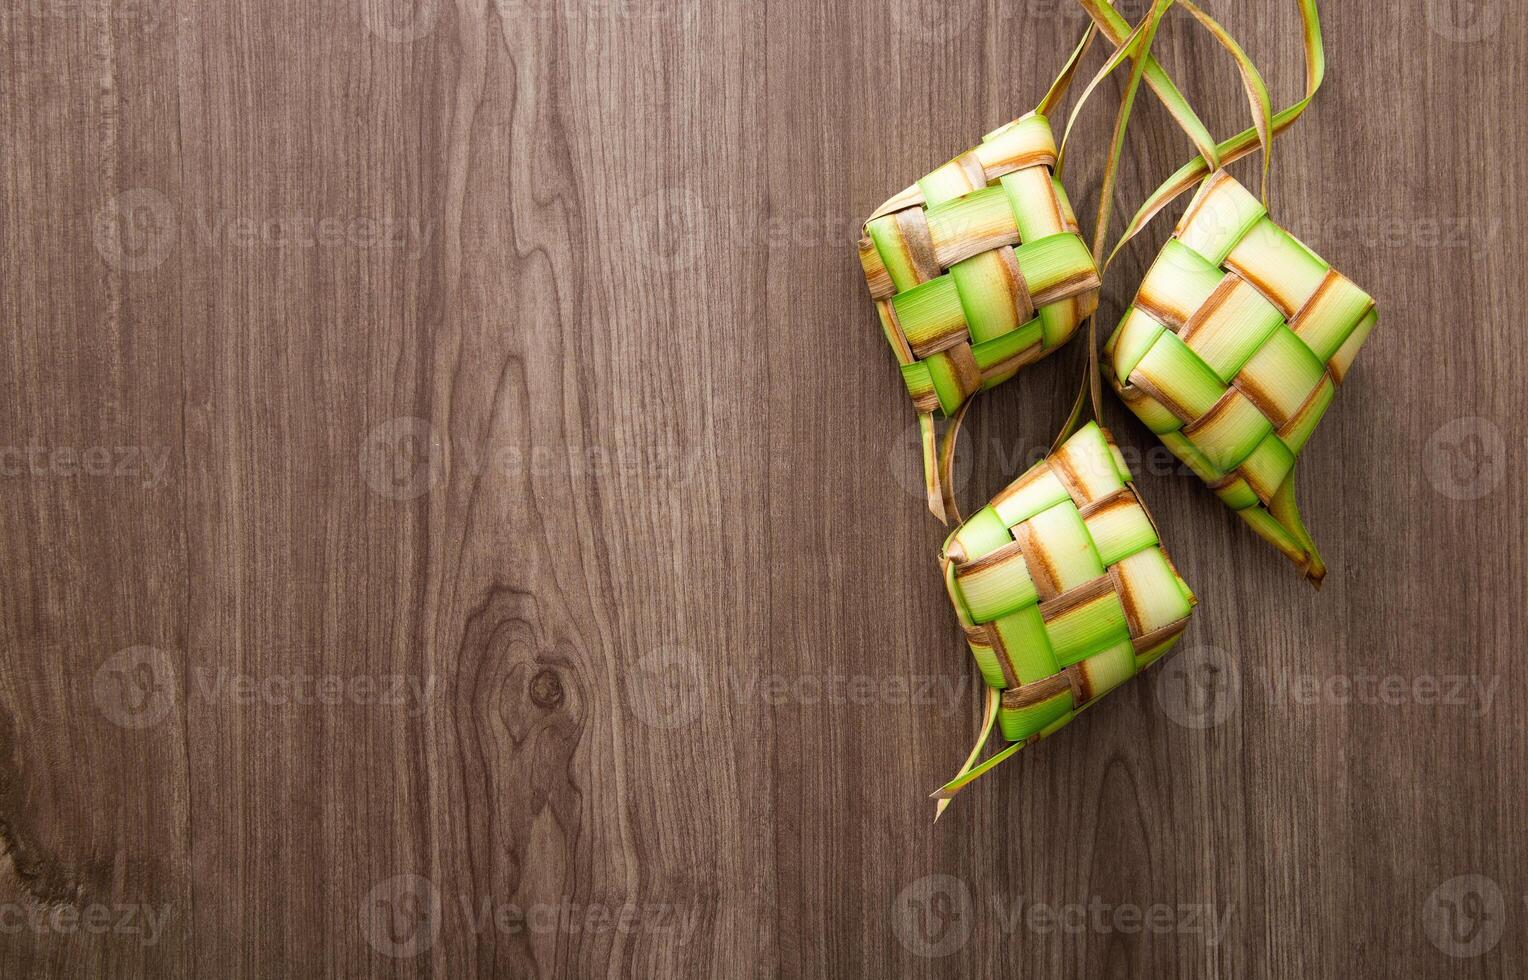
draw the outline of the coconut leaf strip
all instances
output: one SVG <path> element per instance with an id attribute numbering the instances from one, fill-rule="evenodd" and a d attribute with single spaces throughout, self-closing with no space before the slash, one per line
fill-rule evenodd
<path id="1" fill-rule="evenodd" d="M 1150 222 L 1153 217 L 1184 192 L 1192 188 L 1207 174 L 1247 155 L 1259 145 L 1259 134 L 1255 126 L 1218 144 L 1211 155 L 1202 154 L 1184 165 L 1151 194 L 1132 219 L 1110 255 L 1111 259 Z M 1302 17 L 1307 79 L 1305 96 L 1298 102 L 1275 114 L 1271 122 L 1270 135 L 1275 137 L 1295 122 L 1312 102 L 1324 79 L 1326 65 L 1316 0 L 1297 0 Z M 1086 8 L 1097 0 L 1080 0 Z M 1107 37 L 1111 32 L 1100 25 Z"/>
<path id="2" fill-rule="evenodd" d="M 973 768 L 968 768 L 955 778 L 933 793 L 930 797 L 940 801 L 941 805 L 947 805 L 954 795 L 980 777 L 993 769 L 1025 747 L 1028 742 L 1017 742 Z M 987 738 L 985 734 L 971 755 L 973 760 L 985 746 Z M 990 688 L 988 697 L 1001 696 Z M 939 809 L 936 814 L 936 819 L 943 810 Z"/>
<path id="3" fill-rule="evenodd" d="M 1103 172 L 1092 248 L 1095 265 L 1099 265 L 1101 274 L 1106 268 L 1101 262 L 1103 243 L 1112 213 L 1114 190 L 1126 135 L 1136 96 L 1147 66 L 1146 57 L 1136 57 L 1118 108 L 1110 145 Z M 1144 34 L 1139 43 L 1140 51 L 1149 55 L 1161 18 L 1175 0 L 1157 0 L 1149 16 L 1143 20 Z M 1099 403 L 1096 388 L 1096 360 L 1092 365 L 1092 373 L 1095 377 L 1094 405 L 1096 413 Z"/>
<path id="4" fill-rule="evenodd" d="M 1303 570 L 1307 578 L 1316 589 L 1321 589 L 1326 572 L 1325 564 L 1303 521 L 1295 495 L 1294 467 L 1274 494 L 1269 506 L 1269 511 L 1277 522 L 1293 536 L 1303 549 Z"/>
<path id="5" fill-rule="evenodd" d="M 1071 112 L 1058 150 L 1055 172 L 1062 175 L 1070 135 L 1081 112 L 1097 87 L 1127 59 L 1135 59 L 1144 71 L 1144 62 L 1139 56 L 1149 45 L 1162 15 L 1174 0 L 1157 0 L 1152 9 L 1117 48 L 1100 68 L 1078 99 Z"/>
<path id="6" fill-rule="evenodd" d="M 948 806 L 951 799 L 956 792 L 971 780 L 965 777 L 971 774 L 973 765 L 984 749 L 990 737 L 998 712 L 1001 694 L 997 689 L 989 687 L 986 692 L 983 720 L 979 736 L 961 769 L 960 775 L 940 790 L 931 795 L 937 800 L 935 818 L 936 822 Z M 998 756 L 991 760 L 988 768 L 1000 761 L 1003 756 Z M 1022 746 L 1013 746 L 1014 750 Z"/>
<path id="7" fill-rule="evenodd" d="M 1091 254 L 1102 278 L 1109 264 L 1101 261 L 1104 242 L 1112 213 L 1115 184 L 1129 121 L 1136 96 L 1147 66 L 1145 56 L 1137 58 L 1134 62 L 1117 111 L 1115 124 L 1103 172 Z M 1101 376 L 1096 333 L 1096 318 L 1089 317 L 1086 339 L 1088 347 L 1086 385 L 1095 419 L 1102 420 Z M 1153 8 L 1142 50 L 1144 56 L 1149 54 L 1159 22 L 1172 0 L 1159 1 Z"/>
<path id="8" fill-rule="evenodd" d="M 1324 361 L 1330 361 L 1374 305 L 1373 298 L 1335 270 L 1329 270 L 1326 279 L 1291 321 L 1291 328 L 1311 349 L 1316 356 Z"/>
<path id="9" fill-rule="evenodd" d="M 1050 88 L 1035 110 L 1038 115 L 1049 116 L 1065 94 L 1075 75 L 1076 70 L 1096 36 L 1097 30 L 1095 26 L 1090 24 Z"/>
<path id="10" fill-rule="evenodd" d="M 1371 308 L 1359 324 L 1350 334 L 1330 360 L 1329 369 L 1335 382 L 1339 384 L 1345 379 L 1354 359 L 1377 322 L 1377 311 Z"/>
<path id="11" fill-rule="evenodd" d="M 1267 208 L 1226 171 L 1220 170 L 1206 180 L 1194 196 L 1174 232 L 1174 237 L 1211 266 L 1218 268 L 1232 252 L 1246 240 L 1249 234 L 1268 213 Z"/>
<path id="12" fill-rule="evenodd" d="M 1121 44 L 1116 57 L 1134 42 L 1138 53 L 1124 89 L 1103 171 L 1098 210 L 1092 246 L 1092 254 L 1101 284 L 1108 264 L 1099 262 L 1110 217 L 1116 176 L 1136 93 L 1151 64 L 1150 51 L 1161 18 L 1174 0 L 1158 0 L 1132 36 Z M 1050 449 L 1054 452 L 1073 435 L 1081 421 L 1084 404 L 1091 404 L 1094 419 L 1102 420 L 1102 402 L 1095 319 L 1091 313 L 1088 319 L 1086 339 L 1088 347 L 1085 375 L 1073 407 Z M 1073 112 L 1072 122 L 1090 93 L 1084 92 Z M 1105 68 L 1111 72 L 1118 62 L 1112 57 Z M 1058 170 L 1062 160 L 1058 153 Z"/>
<path id="13" fill-rule="evenodd" d="M 945 515 L 947 519 L 959 523 L 961 519 L 952 479 L 953 462 L 960 426 L 972 402 L 967 399 L 950 420 L 939 448 L 937 475 Z"/>
<path id="14" fill-rule="evenodd" d="M 1268 186 L 1271 161 L 1271 100 L 1264 80 L 1255 65 L 1237 41 L 1216 21 L 1190 0 L 1178 0 L 1181 6 L 1210 31 L 1236 62 L 1254 119 L 1254 124 L 1262 150 L 1261 199 L 1266 208 L 1268 201 Z"/>
<path id="15" fill-rule="evenodd" d="M 1084 515 L 1088 530 L 1097 548 L 1100 561 L 1106 565 L 1111 565 L 1136 552 L 1157 543 L 1156 530 L 1133 494 L 1124 494 Z"/>
<path id="16" fill-rule="evenodd" d="M 1085 377 L 1066 419 L 1051 447 L 1049 452 L 1053 453 L 1076 432 L 1084 417 L 1088 404 L 1091 391 L 1091 382 Z"/>
<path id="17" fill-rule="evenodd" d="M 1218 149 L 1213 137 L 1158 61 L 1148 53 L 1145 58 L 1145 79 L 1172 116 L 1188 136 L 1202 158 L 1217 159 Z M 1112 6 L 1110 0 L 1078 0 L 1108 42 L 1120 45 L 1131 32 L 1129 24 Z"/>
<path id="18" fill-rule="evenodd" d="M 944 495 L 941 488 L 937 435 L 934 417 L 930 412 L 920 412 L 918 416 L 927 502 L 930 510 L 941 523 L 949 523 L 944 507 Z"/>

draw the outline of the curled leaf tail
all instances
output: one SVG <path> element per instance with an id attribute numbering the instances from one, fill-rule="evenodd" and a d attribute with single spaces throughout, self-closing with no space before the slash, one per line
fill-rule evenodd
<path id="1" fill-rule="evenodd" d="M 1023 742 L 1010 747 L 981 765 L 976 765 L 976 759 L 980 756 L 991 736 L 997 717 L 1001 694 L 996 688 L 987 687 L 982 726 L 977 740 L 956 777 L 934 792 L 930 797 L 937 800 L 935 818 L 936 822 L 948 806 L 955 793 L 1022 747 Z"/>
<path id="2" fill-rule="evenodd" d="M 1316 589 L 1321 589 L 1327 568 L 1303 521 L 1295 494 L 1295 477 L 1293 468 L 1271 499 L 1269 510 L 1274 518 L 1298 543 L 1301 553 L 1295 562 L 1301 565 L 1307 578 Z"/>

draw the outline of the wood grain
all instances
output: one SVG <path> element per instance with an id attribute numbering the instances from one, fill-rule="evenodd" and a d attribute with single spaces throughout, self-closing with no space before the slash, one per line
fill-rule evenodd
<path id="1" fill-rule="evenodd" d="M 932 560 L 942 535 L 920 500 L 912 413 L 875 324 L 852 247 L 858 221 L 890 193 L 1036 101 L 1082 24 L 1063 0 L 746 4 L 648 0 L 360 0 L 356 3 L 15 2 L 0 20 L 0 331 L 0 597 L 0 975 L 21 977 L 806 976 L 1520 976 L 1528 963 L 1525 690 L 1524 356 L 1514 290 L 1523 267 L 1525 7 L 1430 0 L 1404 18 L 1388 7 L 1326 4 L 1330 77 L 1312 111 L 1276 145 L 1273 192 L 1278 219 L 1378 298 L 1382 321 L 1300 466 L 1306 515 L 1333 571 L 1319 596 L 1164 455 L 1116 402 L 1107 409 L 1176 560 L 1203 600 L 1180 654 L 1060 736 L 963 795 L 936 827 L 926 794 L 953 771 L 975 730 L 978 691 Z M 1081 367 L 1074 347 L 984 398 L 968 424 L 960 491 L 967 506 L 1001 486 L 1048 443 Z M 1158 54 L 1222 137 L 1246 119 L 1232 63 L 1180 15 L 1162 28 Z M 1303 84 L 1295 5 L 1219 6 L 1287 105 Z M 1119 188 L 1126 208 L 1189 154 L 1187 141 L 1143 94 Z M 1091 213 L 1109 110 L 1082 119 L 1067 182 L 1081 213 Z M 1111 325 L 1164 231 L 1158 227 L 1112 269 L 1100 316 Z"/>

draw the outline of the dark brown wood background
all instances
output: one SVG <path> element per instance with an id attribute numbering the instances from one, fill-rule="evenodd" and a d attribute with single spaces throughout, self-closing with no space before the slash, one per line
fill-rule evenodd
<path id="1" fill-rule="evenodd" d="M 1303 459 L 1300 495 L 1333 572 L 1316 595 L 1111 401 L 1108 412 L 1177 561 L 1203 600 L 1179 657 L 962 797 L 936 828 L 926 794 L 952 772 L 973 736 L 979 698 L 932 560 L 942 535 L 918 499 L 909 406 L 868 304 L 852 247 L 858 221 L 889 194 L 1037 101 L 1082 24 L 1067 1 L 358 0 L 354 1 L 8 0 L 0 20 L 0 471 L 0 976 L 797 976 L 1522 976 L 1528 958 L 1525 689 L 1522 243 L 1528 8 L 1508 0 L 1325 5 L 1331 75 L 1314 108 L 1276 147 L 1276 216 L 1379 298 L 1381 324 Z M 983 400 L 962 451 L 966 504 L 992 493 L 1047 443 L 1075 386 L 1076 345 Z M 1221 137 L 1247 119 L 1230 62 L 1180 13 L 1161 34 L 1159 54 Z M 1295 4 L 1216 4 L 1288 105 L 1304 83 Z M 1126 208 L 1187 156 L 1188 143 L 1144 94 L 1119 192 Z M 1082 212 L 1092 208 L 1113 83 L 1081 125 L 1069 184 Z M 1177 208 L 1115 267 L 1102 313 L 1111 324 Z"/>

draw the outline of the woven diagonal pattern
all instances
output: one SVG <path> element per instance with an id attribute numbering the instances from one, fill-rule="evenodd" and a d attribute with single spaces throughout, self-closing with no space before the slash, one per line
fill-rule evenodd
<path id="1" fill-rule="evenodd" d="M 1377 320 L 1372 298 L 1270 220 L 1258 199 L 1222 170 L 1206 179 L 1150 271 L 1105 349 L 1105 372 L 1127 405 L 1181 459 L 1262 535 L 1299 564 L 1307 564 L 1314 553 L 1298 540 L 1305 532 L 1273 502 L 1294 470 L 1294 464 Z"/>
<path id="2" fill-rule="evenodd" d="M 1004 691 L 998 720 L 1003 736 L 1012 742 L 1048 735 L 1064 726 L 1081 710 L 1162 656 L 1182 634 L 1196 600 L 1160 546 L 1157 530 L 1136 493 L 1131 475 L 1111 437 L 1095 423 L 1090 423 L 1000 493 L 952 534 L 942 557 L 947 588 L 986 684 Z"/>
<path id="3" fill-rule="evenodd" d="M 1060 347 L 1097 305 L 1098 273 L 1064 191 L 1052 172 L 1056 159 L 1056 145 L 1046 117 L 1032 113 L 987 135 L 979 146 L 959 156 L 885 203 L 865 225 L 858 251 L 885 334 L 898 359 L 905 382 L 919 412 L 952 414 L 975 392 L 1007 381 L 1021 368 Z"/>

